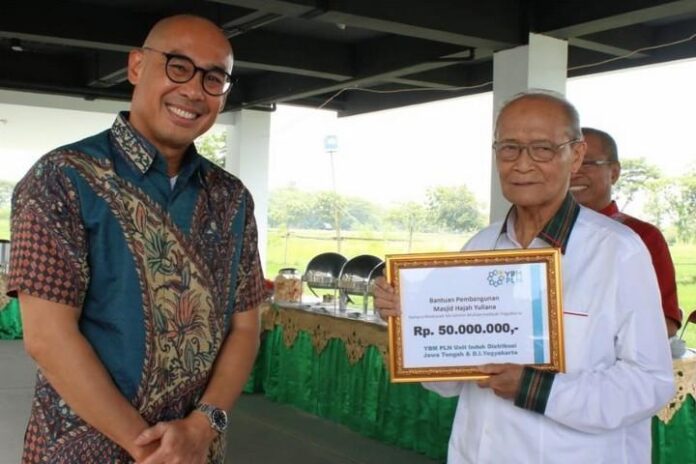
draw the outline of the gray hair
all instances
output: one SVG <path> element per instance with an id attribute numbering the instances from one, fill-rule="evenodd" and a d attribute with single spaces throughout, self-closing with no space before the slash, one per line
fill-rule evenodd
<path id="1" fill-rule="evenodd" d="M 565 114 L 568 121 L 568 134 L 571 139 L 582 140 L 583 136 L 580 125 L 579 113 L 573 104 L 561 93 L 545 89 L 529 89 L 529 90 L 516 94 L 504 103 L 496 117 L 495 132 L 497 135 L 500 117 L 507 108 L 514 103 L 520 100 L 526 99 L 545 100 L 559 105 Z"/>

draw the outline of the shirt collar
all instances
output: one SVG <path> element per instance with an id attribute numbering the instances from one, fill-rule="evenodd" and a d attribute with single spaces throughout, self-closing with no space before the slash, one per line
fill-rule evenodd
<path id="1" fill-rule="evenodd" d="M 123 156 L 140 174 L 144 175 L 152 167 L 162 171 L 166 174 L 166 162 L 156 148 L 129 123 L 129 111 L 123 111 L 118 114 L 111 128 L 112 138 L 119 151 Z M 178 176 L 180 181 L 185 181 L 201 167 L 200 157 L 193 142 L 185 154 Z"/>
<path id="2" fill-rule="evenodd" d="M 617 205 L 615 201 L 612 200 L 609 205 L 599 211 L 602 214 L 607 216 L 612 217 L 616 215 L 620 212 Z"/>
<path id="3" fill-rule="evenodd" d="M 580 207 L 572 195 L 568 192 L 563 202 L 554 215 L 539 233 L 537 237 L 545 241 L 555 247 L 560 248 L 564 255 L 574 225 L 580 212 Z M 508 220 L 516 207 L 512 206 L 508 212 L 501 228 L 500 234 L 507 233 L 508 225 Z"/>
<path id="4" fill-rule="evenodd" d="M 135 130 L 128 120 L 129 114 L 128 110 L 119 113 L 111 128 L 111 132 L 113 140 L 119 151 L 128 162 L 138 171 L 142 174 L 146 173 L 153 163 L 156 157 L 157 151 L 154 146 Z"/>

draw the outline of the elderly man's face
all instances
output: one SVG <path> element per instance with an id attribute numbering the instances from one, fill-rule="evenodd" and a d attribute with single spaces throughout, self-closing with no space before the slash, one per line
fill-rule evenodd
<path id="1" fill-rule="evenodd" d="M 564 145 L 550 161 L 544 162 L 534 161 L 525 149 L 515 161 L 496 161 L 503 194 L 509 201 L 519 207 L 531 209 L 549 215 L 553 213 L 567 193 L 571 174 L 579 169 L 584 155 L 585 145 L 582 141 L 578 143 Z M 544 142 L 560 146 L 573 138 L 569 133 L 567 117 L 559 104 L 550 100 L 535 98 L 522 98 L 508 106 L 500 116 L 497 124 L 496 141 L 526 144 Z"/>
<path id="2" fill-rule="evenodd" d="M 612 187 L 620 175 L 620 167 L 618 163 L 602 164 L 590 164 L 595 161 L 608 161 L 608 155 L 603 148 L 601 140 L 597 135 L 589 133 L 584 136 L 587 147 L 587 151 L 584 158 L 585 163 L 578 172 L 572 176 L 570 189 L 577 201 L 583 205 L 598 211 L 606 207 L 611 201 L 611 195 Z"/>

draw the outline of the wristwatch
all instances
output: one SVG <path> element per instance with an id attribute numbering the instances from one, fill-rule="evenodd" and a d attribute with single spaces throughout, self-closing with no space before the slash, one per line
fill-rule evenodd
<path id="1" fill-rule="evenodd" d="M 209 404 L 203 403 L 198 403 L 195 408 L 197 410 L 205 414 L 208 418 L 211 427 L 218 432 L 224 432 L 227 427 L 228 423 L 228 419 L 226 411 Z"/>

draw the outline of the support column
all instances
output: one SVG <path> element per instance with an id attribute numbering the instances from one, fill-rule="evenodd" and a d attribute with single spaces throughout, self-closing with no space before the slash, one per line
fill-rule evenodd
<path id="1" fill-rule="evenodd" d="M 222 115 L 218 119 L 218 124 L 224 124 L 226 128 L 226 143 L 227 151 L 225 163 L 225 169 L 239 178 L 251 192 L 254 200 L 255 214 L 258 230 L 258 245 L 262 265 L 265 270 L 268 229 L 267 214 L 268 210 L 269 188 L 268 183 L 269 161 L 270 124 L 271 112 L 244 110 Z"/>
<path id="2" fill-rule="evenodd" d="M 568 50 L 566 41 L 537 34 L 529 34 L 529 44 L 495 53 L 493 61 L 493 124 L 502 105 L 513 96 L 521 92 L 531 89 L 548 89 L 565 95 L 567 71 L 567 56 Z M 498 177 L 494 155 L 492 155 L 490 217 L 490 222 L 502 220 L 510 207 L 510 203 L 503 197 Z"/>

